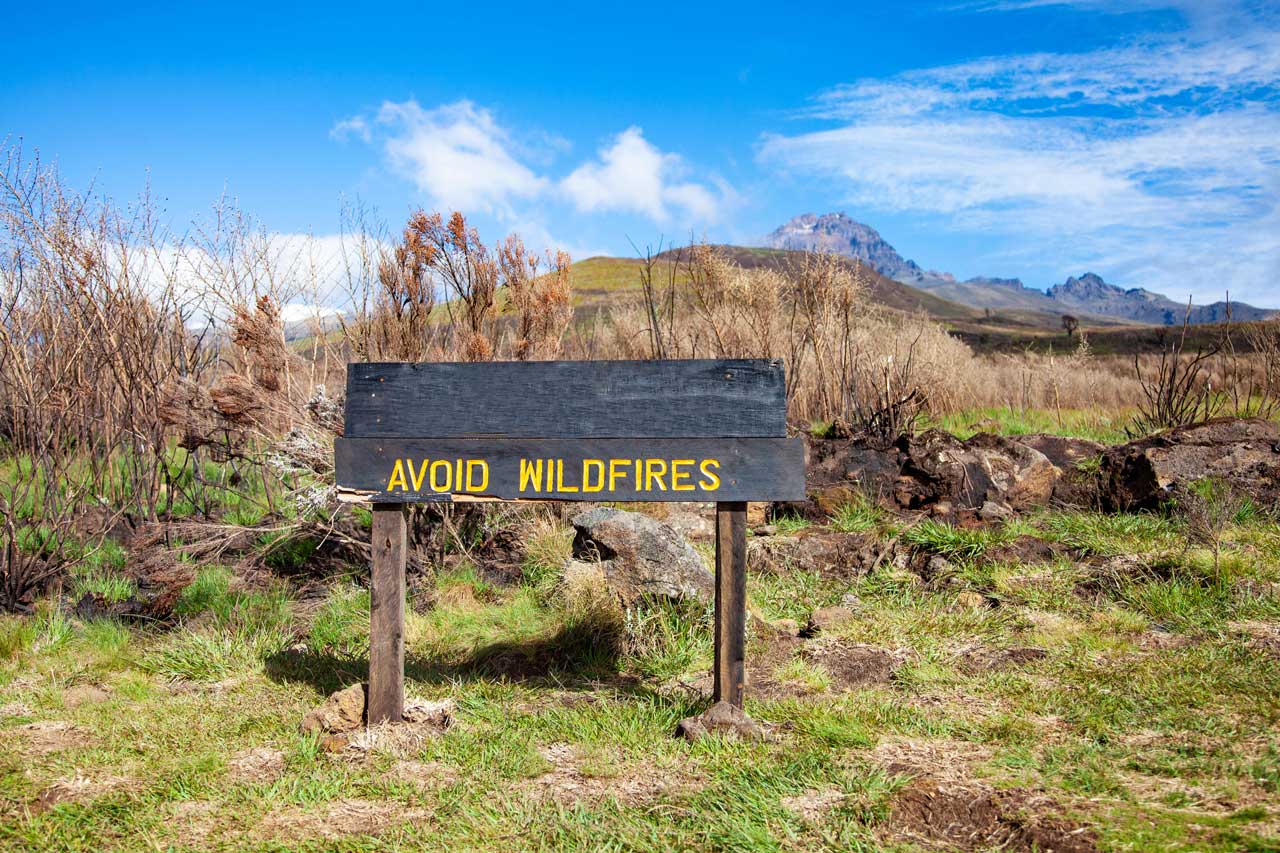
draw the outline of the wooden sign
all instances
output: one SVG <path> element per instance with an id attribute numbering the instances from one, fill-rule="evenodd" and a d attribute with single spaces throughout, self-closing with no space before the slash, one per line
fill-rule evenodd
<path id="1" fill-rule="evenodd" d="M 400 719 L 403 699 L 403 610 L 406 537 L 403 504 L 424 502 L 515 501 L 713 501 L 717 503 L 716 698 L 741 705 L 745 619 L 745 501 L 804 500 L 804 444 L 786 437 L 785 375 L 780 360 L 728 360 L 351 364 L 348 368 L 344 436 L 335 442 L 336 480 L 342 499 L 374 504 L 369 721 Z"/>
<path id="2" fill-rule="evenodd" d="M 692 360 L 670 361 L 523 362 L 396 364 L 354 364 L 349 367 L 344 438 L 335 442 L 337 481 L 345 499 L 385 502 L 504 500 L 678 501 L 803 500 L 803 443 L 785 437 L 785 381 L 781 362 L 763 360 Z"/>

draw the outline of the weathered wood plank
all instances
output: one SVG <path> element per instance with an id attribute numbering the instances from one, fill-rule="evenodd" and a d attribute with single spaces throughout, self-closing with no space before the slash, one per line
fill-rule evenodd
<path id="1" fill-rule="evenodd" d="M 742 706 L 745 677 L 746 584 L 746 502 L 719 502 L 716 507 L 716 554 L 713 701 L 723 701 L 738 707 Z"/>
<path id="2" fill-rule="evenodd" d="M 406 508 L 400 504 L 375 504 L 373 508 L 372 542 L 369 680 L 367 699 L 367 720 L 369 724 L 401 721 L 403 714 L 404 690 L 404 616 L 407 539 Z"/>
<path id="3" fill-rule="evenodd" d="M 439 363 L 355 363 L 348 366 L 344 434 L 349 437 L 429 436 L 434 437 L 785 437 L 785 377 L 781 360 L 746 359 L 732 360 Z"/>
<path id="4" fill-rule="evenodd" d="M 336 481 L 345 500 L 396 503 L 490 500 L 688 501 L 803 500 L 805 495 L 803 442 L 799 439 L 773 438 L 593 439 L 520 439 L 340 438 L 335 441 Z"/>

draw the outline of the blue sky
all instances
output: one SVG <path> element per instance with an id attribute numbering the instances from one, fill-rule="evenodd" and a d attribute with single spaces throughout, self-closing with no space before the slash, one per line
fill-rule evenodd
<path id="1" fill-rule="evenodd" d="M 841 210 L 878 228 L 902 253 L 924 266 L 960 275 L 1016 276 L 1039 288 L 1090 269 L 1117 283 L 1210 301 L 1229 288 L 1234 298 L 1280 306 L 1280 15 L 1266 3 L 1137 1 L 947 0 L 929 3 L 751 4 L 417 4 L 400 8 L 376 4 L 60 6 L 55 17 L 30 4 L 9 11 L 5 62 L 0 67 L 0 133 L 57 164 L 68 181 L 127 202 L 148 182 L 175 226 L 205 216 L 224 190 L 272 232 L 336 233 L 344 200 L 361 199 L 394 226 L 415 206 L 463 209 L 490 242 L 515 229 L 536 245 L 561 245 L 578 257 L 695 234 L 714 241 L 749 242 L 797 213 Z"/>

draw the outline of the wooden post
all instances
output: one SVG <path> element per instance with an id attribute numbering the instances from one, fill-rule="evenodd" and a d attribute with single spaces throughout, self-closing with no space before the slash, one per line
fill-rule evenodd
<path id="1" fill-rule="evenodd" d="M 745 675 L 746 581 L 746 502 L 735 501 L 716 503 L 716 552 L 714 700 L 742 708 Z"/>
<path id="2" fill-rule="evenodd" d="M 372 542 L 369 680 L 367 698 L 367 722 L 371 725 L 384 722 L 398 722 L 402 720 L 404 697 L 404 624 L 405 578 L 407 551 L 407 523 L 405 506 L 398 504 L 375 503 L 372 510 Z"/>

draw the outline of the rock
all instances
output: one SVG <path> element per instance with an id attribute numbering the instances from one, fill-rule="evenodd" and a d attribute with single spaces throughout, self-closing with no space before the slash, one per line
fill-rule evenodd
<path id="1" fill-rule="evenodd" d="M 863 606 L 862 600 L 855 593 L 849 592 L 842 595 L 840 602 L 840 606 L 855 612 L 862 610 Z"/>
<path id="2" fill-rule="evenodd" d="M 604 507 L 599 507 L 572 518 L 572 523 L 577 532 L 574 543 L 574 557 L 581 561 L 597 561 L 606 583 L 624 604 L 630 605 L 645 597 L 663 597 L 675 600 L 690 599 L 710 601 L 714 590 L 714 581 L 698 553 L 669 526 L 641 514 Z"/>
<path id="3" fill-rule="evenodd" d="M 789 637 L 798 637 L 801 631 L 801 628 L 798 622 L 792 619 L 780 619 L 772 622 L 772 627 L 777 631 Z"/>
<path id="4" fill-rule="evenodd" d="M 1047 434 L 1031 434 L 1017 437 L 1017 441 L 1042 453 L 1062 472 L 1054 488 L 1053 503 L 1067 506 L 1097 508 L 1099 497 L 1098 465 L 1107 447 L 1102 443 L 1085 439 Z"/>
<path id="5" fill-rule="evenodd" d="M 941 555 L 929 555 L 921 574 L 923 579 L 931 583 L 957 575 L 957 570 L 956 566 Z"/>
<path id="6" fill-rule="evenodd" d="M 878 537 L 869 533 L 832 533 L 807 531 L 797 536 L 777 536 L 749 540 L 748 545 L 748 566 L 754 571 L 784 575 L 794 571 L 817 572 L 827 577 L 849 580 L 858 578 L 867 573 L 876 562 L 885 547 Z"/>
<path id="7" fill-rule="evenodd" d="M 768 515 L 769 504 L 764 502 L 748 502 L 746 519 L 748 526 L 755 526 L 764 524 L 767 521 Z"/>
<path id="8" fill-rule="evenodd" d="M 899 484 L 898 503 L 906 508 L 922 508 L 941 501 L 950 503 L 954 511 L 977 511 L 987 502 L 1003 504 L 1013 511 L 1023 511 L 1048 504 L 1061 472 L 1043 453 L 1009 438 L 982 432 L 963 442 L 940 430 L 929 430 L 916 437 L 904 437 L 899 443 L 907 457 Z"/>
<path id="9" fill-rule="evenodd" d="M 902 463 L 900 450 L 893 447 L 886 449 L 877 448 L 860 439 L 828 439 L 808 437 L 806 441 L 806 480 L 808 497 L 806 501 L 774 505 L 774 515 L 795 515 L 821 523 L 826 521 L 836 509 L 845 504 L 870 498 L 891 506 Z"/>
<path id="10" fill-rule="evenodd" d="M 777 534 L 778 530 L 777 525 L 773 524 L 764 524 L 751 529 L 754 536 L 772 536 Z"/>
<path id="11" fill-rule="evenodd" d="M 1014 515 L 1013 511 L 1008 505 L 996 501 L 986 500 L 978 511 L 979 518 L 985 521 L 991 522 L 1007 520 Z"/>
<path id="12" fill-rule="evenodd" d="M 956 604 L 960 607 L 968 609 L 986 609 L 990 606 L 990 602 L 986 597 L 979 593 L 971 591 L 960 592 L 956 597 Z"/>
<path id="13" fill-rule="evenodd" d="M 810 637 L 835 631 L 851 623 L 857 619 L 856 614 L 849 608 L 842 606 L 829 606 L 816 609 L 811 614 L 801 636 Z"/>
<path id="14" fill-rule="evenodd" d="M 739 708 L 726 702 L 718 702 L 699 715 L 682 720 L 677 727 L 677 736 L 692 742 L 712 734 L 725 735 L 745 740 L 764 740 L 765 731 Z"/>
<path id="15" fill-rule="evenodd" d="M 1256 419 L 1215 419 L 1196 425 L 1172 430 L 1108 449 L 1103 455 L 1100 464 L 1102 508 L 1112 511 L 1156 509 L 1192 482 L 1208 477 L 1224 480 L 1239 496 L 1248 497 L 1260 506 L 1274 506 L 1280 499 L 1280 423 Z"/>
<path id="16" fill-rule="evenodd" d="M 319 733 L 338 734 L 355 730 L 362 726 L 365 718 L 366 702 L 366 685 L 359 683 L 334 693 L 321 704 L 307 713 L 302 720 L 301 729 L 304 733 Z"/>

